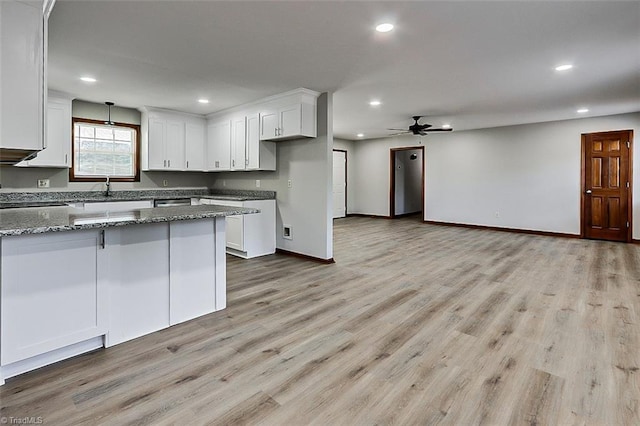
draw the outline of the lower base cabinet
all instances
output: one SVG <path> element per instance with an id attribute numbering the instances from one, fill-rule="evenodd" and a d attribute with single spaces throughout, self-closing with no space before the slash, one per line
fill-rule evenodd
<path id="1" fill-rule="evenodd" d="M 241 201 L 218 199 L 201 199 L 200 204 L 212 204 L 233 207 L 255 208 L 260 210 L 260 213 L 248 215 L 227 216 L 226 245 L 228 254 L 244 258 L 251 258 L 275 253 L 276 245 L 276 200 L 253 200 Z"/>
<path id="2" fill-rule="evenodd" d="M 84 230 L 5 237 L 0 238 L 1 267 L 0 272 L 0 385 L 7 378 L 104 346 L 109 347 L 168 327 L 226 307 L 225 217 L 134 225 L 95 230 Z"/>
<path id="3" fill-rule="evenodd" d="M 107 286 L 107 258 L 101 246 L 101 230 L 82 230 L 71 232 L 25 235 L 0 239 L 2 258 L 0 267 L 1 301 L 1 315 L 0 366 L 10 365 L 105 334 L 108 325 Z M 20 374 L 25 367 L 16 366 L 12 375 Z"/>

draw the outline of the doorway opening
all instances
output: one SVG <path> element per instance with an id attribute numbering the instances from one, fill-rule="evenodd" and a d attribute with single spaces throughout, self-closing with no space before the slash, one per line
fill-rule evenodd
<path id="1" fill-rule="evenodd" d="M 347 151 L 335 149 L 333 151 L 333 219 L 346 217 L 347 207 Z"/>
<path id="2" fill-rule="evenodd" d="M 424 146 L 418 146 L 416 147 L 392 148 L 390 151 L 390 218 L 394 218 L 412 215 L 418 213 L 423 213 L 424 205 L 424 180 L 425 176 L 424 157 Z"/>
<path id="3" fill-rule="evenodd" d="M 581 237 L 586 238 L 613 241 L 632 242 L 632 144 L 633 130 L 627 130 L 595 133 L 582 134 L 581 166 Z"/>

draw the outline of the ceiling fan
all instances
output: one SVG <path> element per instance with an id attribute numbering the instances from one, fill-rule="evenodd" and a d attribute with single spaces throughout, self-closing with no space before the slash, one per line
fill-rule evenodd
<path id="1" fill-rule="evenodd" d="M 403 134 L 410 134 L 424 136 L 429 132 L 448 132 L 454 130 L 451 128 L 430 128 L 433 126 L 430 124 L 419 124 L 418 121 L 423 116 L 413 116 L 414 123 L 408 129 L 387 129 L 390 130 L 399 131 L 399 133 L 392 134 L 392 136 Z"/>

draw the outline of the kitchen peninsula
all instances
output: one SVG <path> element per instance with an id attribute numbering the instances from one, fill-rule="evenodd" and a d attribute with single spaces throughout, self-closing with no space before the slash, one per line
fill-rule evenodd
<path id="1" fill-rule="evenodd" d="M 39 206 L 0 209 L 0 384 L 7 378 L 101 347 L 108 347 L 226 307 L 225 216 L 258 213 L 257 209 L 202 205 L 155 208 L 93 209 L 89 211 L 53 201 L 35 201 Z"/>

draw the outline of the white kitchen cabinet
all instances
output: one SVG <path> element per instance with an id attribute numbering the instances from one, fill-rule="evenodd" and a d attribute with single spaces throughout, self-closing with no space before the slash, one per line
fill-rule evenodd
<path id="1" fill-rule="evenodd" d="M 201 204 L 210 204 L 234 207 L 243 207 L 260 209 L 260 213 L 248 215 L 227 216 L 226 233 L 226 241 L 227 253 L 244 258 L 251 258 L 275 253 L 276 225 L 275 200 L 253 200 L 241 201 L 205 198 L 200 200 Z"/>
<path id="2" fill-rule="evenodd" d="M 246 123 L 246 117 L 242 115 L 238 117 L 235 117 L 232 121 L 231 150 L 231 170 L 246 170 L 246 146 L 247 142 L 246 138 L 247 134 Z"/>
<path id="3" fill-rule="evenodd" d="M 184 121 L 166 120 L 166 126 L 165 153 L 167 164 L 165 168 L 167 170 L 183 170 L 185 166 L 185 125 Z"/>
<path id="4" fill-rule="evenodd" d="M 260 114 L 260 139 L 265 140 L 283 140 L 301 137 L 316 137 L 317 132 L 316 117 L 317 93 L 300 89 L 278 99 L 266 103 L 264 108 Z"/>
<path id="5" fill-rule="evenodd" d="M 107 327 L 107 257 L 102 246 L 102 230 L 80 230 L 80 231 L 26 235 L 0 239 L 2 256 L 1 273 L 1 361 L 4 377 L 12 376 L 6 372 L 11 364 L 31 358 L 31 367 L 39 367 L 37 355 L 73 345 L 105 334 Z"/>
<path id="6" fill-rule="evenodd" d="M 209 123 L 207 127 L 207 169 L 211 171 L 229 171 L 231 168 L 231 120 L 222 120 Z"/>
<path id="7" fill-rule="evenodd" d="M 33 159 L 19 163 L 18 166 L 29 167 L 71 168 L 71 144 L 72 134 L 71 130 L 72 124 L 72 100 L 70 98 L 49 94 L 47 102 L 45 148 Z"/>
<path id="8" fill-rule="evenodd" d="M 275 142 L 269 141 L 264 141 L 260 140 L 259 129 L 259 124 L 260 118 L 258 113 L 246 116 L 246 170 L 276 170 L 276 146 Z"/>
<path id="9" fill-rule="evenodd" d="M 149 117 L 148 126 L 148 170 L 182 170 L 184 167 L 185 155 L 185 126 L 184 122 L 168 119 L 164 117 Z"/>
<path id="10" fill-rule="evenodd" d="M 42 3 L 33 4 L 12 0 L 0 1 L 0 146 L 3 156 L 2 161 L 20 160 L 25 156 L 21 153 L 43 150 L 44 130 L 44 109 L 46 94 L 44 90 L 46 86 L 46 17 L 43 13 Z M 14 150 L 13 154 L 5 149 Z"/>
<path id="11" fill-rule="evenodd" d="M 205 171 L 205 119 L 201 116 L 173 111 L 145 108 L 142 114 L 142 170 L 189 171 Z"/>
<path id="12" fill-rule="evenodd" d="M 205 143 L 206 139 L 205 134 L 205 126 L 204 121 L 197 123 L 191 123 L 187 122 L 185 126 L 185 170 L 190 171 L 201 171 L 205 170 Z"/>

